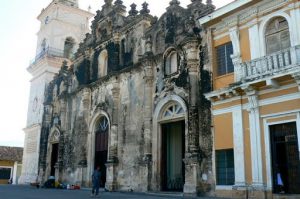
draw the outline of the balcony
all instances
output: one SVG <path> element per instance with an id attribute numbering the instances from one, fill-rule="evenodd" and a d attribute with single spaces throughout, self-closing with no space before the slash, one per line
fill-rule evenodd
<path id="1" fill-rule="evenodd" d="M 266 79 L 269 77 L 275 77 L 280 76 L 285 74 L 289 74 L 293 72 L 300 71 L 300 46 L 296 46 L 289 48 L 257 59 L 255 59 L 247 62 L 241 63 L 235 65 L 235 77 L 237 82 L 246 82 L 259 80 Z"/>
<path id="2" fill-rule="evenodd" d="M 30 66 L 34 65 L 36 63 L 41 59 L 47 56 L 48 57 L 54 57 L 65 58 L 64 53 L 62 50 L 49 47 L 47 48 L 38 54 L 36 56 L 34 59 L 30 61 Z"/>

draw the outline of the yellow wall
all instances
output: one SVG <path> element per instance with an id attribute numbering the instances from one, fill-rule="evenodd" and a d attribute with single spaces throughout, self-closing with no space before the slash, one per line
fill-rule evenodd
<path id="1" fill-rule="evenodd" d="M 240 43 L 241 53 L 241 57 L 243 62 L 248 61 L 252 60 L 251 59 L 250 42 L 249 37 L 249 33 L 248 28 L 245 28 L 240 30 Z"/>
<path id="2" fill-rule="evenodd" d="M 233 148 L 233 131 L 232 118 L 232 114 L 230 113 L 226 114 L 224 114 L 216 116 L 214 116 L 214 133 L 215 133 L 214 137 L 214 141 L 215 145 L 214 145 L 216 150 Z"/>

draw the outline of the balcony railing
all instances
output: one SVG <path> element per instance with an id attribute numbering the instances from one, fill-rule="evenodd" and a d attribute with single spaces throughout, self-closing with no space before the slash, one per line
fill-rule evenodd
<path id="1" fill-rule="evenodd" d="M 235 73 L 237 81 L 252 81 L 258 79 L 260 79 L 282 73 L 291 69 L 295 67 L 299 67 L 300 61 L 300 46 L 296 46 L 289 48 L 257 59 L 235 65 Z"/>
<path id="2" fill-rule="evenodd" d="M 36 63 L 38 61 L 46 56 L 51 57 L 58 57 L 65 58 L 64 53 L 65 52 L 59 49 L 49 47 L 45 49 L 38 54 L 36 56 L 33 60 L 30 61 L 30 65 L 32 65 Z"/>

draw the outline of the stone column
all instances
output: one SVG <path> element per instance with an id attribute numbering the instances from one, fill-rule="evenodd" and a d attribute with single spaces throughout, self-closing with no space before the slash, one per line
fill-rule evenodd
<path id="1" fill-rule="evenodd" d="M 152 50 L 152 44 L 150 40 L 147 40 L 146 43 L 145 55 L 143 59 L 144 71 L 145 90 L 144 111 L 144 139 L 145 143 L 144 150 L 144 155 L 143 159 L 145 164 L 145 172 L 147 176 L 147 191 L 151 190 L 152 160 L 152 118 L 153 114 L 152 110 L 153 100 L 153 86 L 154 74 L 153 76 L 154 60 Z"/>
<path id="2" fill-rule="evenodd" d="M 200 172 L 199 145 L 199 125 L 198 121 L 199 121 L 198 105 L 197 103 L 199 95 L 199 67 L 200 63 L 199 56 L 199 43 L 197 39 L 193 40 L 190 40 L 185 43 L 183 47 L 186 54 L 186 58 L 189 77 L 190 84 L 189 96 L 188 122 L 188 134 L 186 139 L 188 148 L 185 151 L 185 175 L 184 194 L 190 194 L 195 195 L 201 190 L 200 185 L 200 178 L 199 180 Z"/>
<path id="3" fill-rule="evenodd" d="M 248 86 L 245 90 L 248 98 L 248 105 L 250 132 L 251 155 L 252 179 L 252 190 L 255 192 L 253 193 L 262 194 L 264 190 L 263 179 L 262 157 L 262 151 L 261 134 L 260 117 L 259 106 L 259 102 L 257 92 L 254 88 Z M 255 195 L 259 198 L 262 197 L 259 195 Z"/>
<path id="4" fill-rule="evenodd" d="M 89 175 L 87 167 L 88 166 L 87 162 L 88 156 L 88 150 L 90 150 L 86 147 L 85 146 L 85 150 L 81 151 L 80 156 L 80 160 L 77 164 L 78 174 L 77 179 L 78 177 L 77 181 L 81 183 L 81 185 L 87 185 L 90 180 L 91 176 L 92 175 Z M 89 122 L 90 116 L 91 103 L 91 90 L 88 88 L 84 88 L 82 92 L 82 97 L 83 113 L 83 117 L 86 124 L 86 127 L 90 126 L 89 125 L 88 120 Z M 84 131 L 83 133 L 85 140 L 87 144 L 88 142 L 89 133 L 88 129 L 83 126 L 82 131 Z M 88 177 L 87 178 L 87 179 L 83 177 L 84 176 Z"/>
<path id="5" fill-rule="evenodd" d="M 110 132 L 110 138 L 108 159 L 108 163 L 106 164 L 107 170 L 107 179 L 105 187 L 110 191 L 115 191 L 117 188 L 117 172 L 116 168 L 118 163 L 118 114 L 118 110 L 120 98 L 120 88 L 118 79 L 116 78 L 113 83 L 112 93 L 113 99 L 113 105 L 112 118 Z"/>
<path id="6" fill-rule="evenodd" d="M 40 153 L 39 158 L 39 168 L 38 181 L 40 182 L 44 182 L 47 180 L 48 174 L 46 173 L 47 161 L 48 140 L 48 137 L 50 132 L 50 128 L 52 120 L 52 114 L 53 110 L 52 105 L 48 104 L 46 104 L 44 110 L 45 111 L 44 114 L 45 115 L 43 123 L 43 127 L 41 133 Z"/>

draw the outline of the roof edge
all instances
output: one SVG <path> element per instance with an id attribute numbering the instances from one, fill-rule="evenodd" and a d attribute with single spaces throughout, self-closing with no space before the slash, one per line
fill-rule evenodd
<path id="1" fill-rule="evenodd" d="M 230 12 L 234 10 L 251 2 L 253 0 L 236 0 L 216 10 L 210 14 L 204 17 L 198 19 L 198 20 L 200 24 L 201 25 L 205 24 L 209 22 Z"/>

